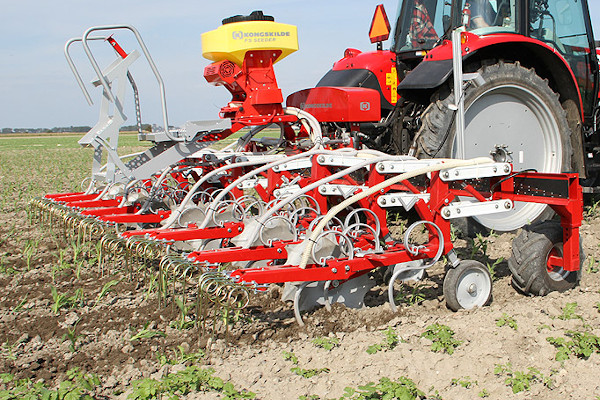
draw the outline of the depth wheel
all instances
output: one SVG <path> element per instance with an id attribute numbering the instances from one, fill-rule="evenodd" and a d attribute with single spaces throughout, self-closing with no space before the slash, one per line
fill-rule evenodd
<path id="1" fill-rule="evenodd" d="M 496 161 L 513 162 L 515 171 L 534 169 L 539 172 L 562 172 L 571 170 L 572 148 L 570 139 L 571 133 L 565 111 L 546 81 L 539 77 L 534 70 L 525 68 L 516 63 L 499 63 L 478 69 L 479 78 L 469 82 L 465 91 L 465 159 L 493 155 Z M 455 113 L 448 107 L 454 103 L 454 94 L 444 86 L 436 95 L 422 117 L 423 124 L 416 138 L 420 158 L 448 157 L 455 158 L 457 154 L 455 147 Z M 513 231 L 539 218 L 547 206 L 533 203 L 517 203 L 514 211 L 473 218 L 486 228 L 498 231 Z"/>
<path id="2" fill-rule="evenodd" d="M 484 265 L 477 261 L 473 260 L 463 260 L 457 267 L 449 269 L 446 273 L 443 283 L 443 291 L 446 303 L 448 308 L 454 311 L 461 309 L 471 309 L 475 307 L 481 307 L 488 304 L 491 300 L 492 292 L 492 280 L 488 270 Z"/>
<path id="3" fill-rule="evenodd" d="M 512 249 L 512 256 L 508 261 L 508 265 L 513 276 L 512 281 L 513 286 L 525 294 L 543 296 L 553 291 L 561 292 L 571 289 L 577 285 L 581 277 L 581 273 L 585 256 L 580 242 L 580 270 L 575 272 L 566 271 L 560 266 L 552 265 L 551 257 L 555 256 L 562 257 L 563 251 L 563 238 L 562 228 L 557 221 L 544 221 L 524 228 L 519 236 L 514 239 Z"/>

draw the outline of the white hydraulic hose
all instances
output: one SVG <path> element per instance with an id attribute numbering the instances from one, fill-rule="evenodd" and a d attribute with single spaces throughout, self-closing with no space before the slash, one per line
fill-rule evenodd
<path id="1" fill-rule="evenodd" d="M 231 169 L 252 166 L 264 163 L 264 160 L 256 160 L 252 161 L 247 161 L 229 164 L 214 170 L 203 176 L 194 184 L 177 208 L 177 209 L 172 212 L 165 225 L 162 226 L 161 229 L 167 229 L 172 226 L 184 210 L 187 205 L 195 195 L 198 188 L 210 178 L 220 173 Z"/>
<path id="2" fill-rule="evenodd" d="M 311 150 L 271 162 L 259 168 L 253 170 L 238 178 L 218 194 L 208 207 L 205 219 L 198 229 L 203 229 L 207 227 L 208 223 L 210 222 L 218 204 L 232 189 L 242 182 L 262 172 L 269 170 L 276 166 L 292 161 L 303 158 L 309 158 L 314 155 L 329 154 L 327 155 L 338 154 L 334 151 L 328 150 L 323 150 L 316 148 L 311 149 Z M 355 149 L 353 152 L 357 152 Z"/>
<path id="3" fill-rule="evenodd" d="M 322 132 L 319 121 L 311 114 L 303 110 L 293 107 L 288 107 L 283 109 L 286 115 L 291 115 L 296 116 L 308 131 L 312 141 L 316 148 L 323 148 L 323 141 Z M 310 129 L 306 126 L 305 121 L 310 125 Z"/>
<path id="4" fill-rule="evenodd" d="M 209 178 L 229 169 L 256 165 L 265 161 L 250 161 L 232 164 L 212 171 L 197 182 L 188 193 L 182 202 L 176 210 L 172 212 L 166 223 L 162 228 L 167 229 L 173 225 L 193 196 L 196 189 Z M 314 146 L 311 150 L 321 149 L 323 145 L 322 132 L 318 120 L 308 112 L 293 107 L 283 108 L 286 115 L 295 115 L 305 127 L 309 133 L 313 133 L 313 140 Z M 209 206 L 206 218 L 200 228 L 205 228 L 209 222 L 214 210 Z M 227 192 L 224 190 L 222 196 L 218 196 L 220 202 Z M 238 183 L 237 181 L 228 186 L 232 188 Z M 285 159 L 290 161 L 291 157 Z M 213 201 L 212 205 L 218 202 Z M 307 122 L 309 126 L 306 126 Z M 306 154 L 307 152 L 301 154 Z"/>
<path id="5" fill-rule="evenodd" d="M 290 203 L 296 200 L 300 196 L 310 191 L 315 189 L 324 184 L 340 178 L 374 163 L 392 160 L 401 160 L 407 157 L 405 156 L 393 156 L 380 153 L 381 155 L 371 159 L 368 159 L 353 166 L 347 168 L 304 187 L 301 190 L 294 192 L 293 196 L 291 196 L 279 202 L 265 212 L 257 221 L 259 225 L 264 225 L 267 220 L 272 215 Z M 258 231 L 254 231 L 248 243 L 244 247 L 249 248 L 258 235 Z M 410 160 L 415 160 L 411 156 Z M 369 151 L 367 154 L 372 155 Z"/>
<path id="6" fill-rule="evenodd" d="M 411 178 L 431 172 L 447 169 L 466 166 L 493 163 L 492 159 L 485 157 L 480 157 L 468 160 L 443 160 L 440 164 L 431 165 L 401 174 L 386 180 L 345 200 L 331 209 L 321 220 L 309 237 L 304 240 L 305 246 L 299 266 L 299 268 L 306 268 L 310 257 L 315 240 L 323 230 L 327 223 L 343 210 L 354 203 L 374 194 L 377 192 L 390 186 Z"/>

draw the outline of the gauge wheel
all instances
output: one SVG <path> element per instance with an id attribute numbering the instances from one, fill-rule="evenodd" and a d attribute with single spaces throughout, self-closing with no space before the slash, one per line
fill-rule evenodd
<path id="1" fill-rule="evenodd" d="M 487 305 L 491 301 L 492 293 L 492 280 L 489 271 L 484 265 L 477 261 L 473 260 L 465 260 L 460 262 L 457 267 L 451 268 L 447 271 L 443 283 L 443 291 L 447 307 L 453 311 L 457 311 L 461 309 L 470 309 Z"/>

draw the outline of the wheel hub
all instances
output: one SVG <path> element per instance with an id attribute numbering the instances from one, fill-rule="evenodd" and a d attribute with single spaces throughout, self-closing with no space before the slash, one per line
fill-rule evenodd
<path id="1" fill-rule="evenodd" d="M 467 289 L 467 293 L 471 295 L 471 296 L 475 296 L 477 293 L 477 285 L 475 283 L 471 283 L 468 287 Z"/>
<path id="2" fill-rule="evenodd" d="M 508 146 L 503 144 L 499 145 L 497 143 L 494 147 L 494 150 L 490 151 L 490 155 L 495 162 L 504 163 L 506 162 L 511 163 L 513 162 L 512 152 L 508 150 Z"/>

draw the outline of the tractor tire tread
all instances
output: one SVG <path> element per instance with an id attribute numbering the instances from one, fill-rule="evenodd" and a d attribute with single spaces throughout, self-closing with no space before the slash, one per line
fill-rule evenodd
<path id="1" fill-rule="evenodd" d="M 512 249 L 512 256 L 507 262 L 512 275 L 512 285 L 521 292 L 528 295 L 544 296 L 553 291 L 561 292 L 575 287 L 579 282 L 581 275 L 581 265 L 583 261 L 583 252 L 580 248 L 580 271 L 569 274 L 563 281 L 553 281 L 546 272 L 546 256 L 554 245 L 562 241 L 562 228 L 558 221 L 543 221 L 524 227 L 520 234 L 514 239 Z"/>

